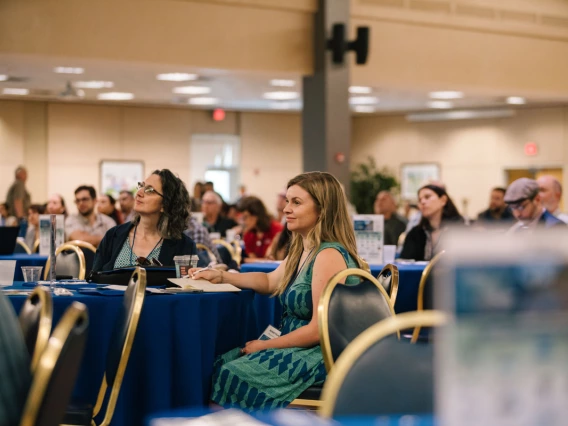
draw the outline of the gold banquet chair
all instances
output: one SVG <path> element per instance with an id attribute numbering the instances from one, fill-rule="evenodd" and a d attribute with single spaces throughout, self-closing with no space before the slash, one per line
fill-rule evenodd
<path id="1" fill-rule="evenodd" d="M 232 244 L 222 239 L 216 239 L 211 242 L 215 245 L 220 245 L 226 248 L 228 251 L 232 259 L 238 264 L 240 264 L 240 258 L 237 256 L 235 248 Z"/>
<path id="2" fill-rule="evenodd" d="M 326 369 L 328 373 L 332 368 L 336 359 L 350 342 L 363 331 L 378 321 L 394 315 L 394 310 L 389 296 L 383 287 L 369 272 L 355 268 L 351 268 L 339 272 L 333 276 L 324 288 L 320 297 L 318 308 L 318 325 L 321 348 Z M 292 402 L 290 406 L 299 406 L 309 408 L 316 408 L 321 406 L 321 386 L 313 386 L 308 389 Z M 360 278 L 361 282 L 355 285 L 339 285 L 342 280 L 355 275 Z"/>
<path id="3" fill-rule="evenodd" d="M 393 334 L 409 328 L 442 326 L 447 323 L 447 315 L 438 311 L 415 311 L 401 314 L 388 318 L 374 325 L 356 337 L 341 355 L 327 377 L 322 394 L 323 404 L 319 414 L 327 418 L 342 416 L 369 416 L 431 413 L 434 405 L 433 386 L 433 345 L 425 343 L 409 344 L 407 340 L 399 340 L 394 338 Z"/>
<path id="4" fill-rule="evenodd" d="M 34 242 L 32 250 L 33 253 L 39 253 L 40 239 L 36 239 Z"/>
<path id="5" fill-rule="evenodd" d="M 59 246 L 56 250 L 56 275 L 59 271 L 59 275 L 69 275 L 74 278 L 85 279 L 86 274 L 85 257 L 81 249 L 77 246 L 69 243 L 66 243 Z M 44 275 L 44 280 L 47 280 L 49 276 L 49 272 L 51 264 L 51 259 L 48 258 L 45 266 Z"/>
<path id="6" fill-rule="evenodd" d="M 66 425 L 96 425 L 94 418 L 103 413 L 102 407 L 106 399 L 106 406 L 103 419 L 99 425 L 109 425 L 112 419 L 119 395 L 124 375 L 126 370 L 139 323 L 145 299 L 146 286 L 147 282 L 146 270 L 137 266 L 131 277 L 124 294 L 122 306 L 114 325 L 108 350 L 105 371 L 94 408 L 90 405 L 79 406 L 74 404 L 69 407 L 62 423 Z"/>
<path id="7" fill-rule="evenodd" d="M 82 251 L 85 258 L 85 276 L 88 277 L 92 269 L 97 249 L 92 244 L 85 241 L 79 240 L 73 240 L 66 243 L 71 244 L 79 247 Z"/>
<path id="8" fill-rule="evenodd" d="M 433 291 L 430 277 L 433 269 L 435 265 L 439 262 L 440 258 L 444 255 L 445 251 L 441 251 L 441 252 L 434 256 L 430 261 L 423 271 L 421 277 L 419 284 L 417 300 L 417 311 L 424 311 L 424 300 L 426 291 L 431 296 Z M 412 333 L 411 342 L 414 343 L 418 340 L 420 335 L 421 327 L 416 327 Z M 427 307 L 430 309 L 432 307 Z"/>
<path id="9" fill-rule="evenodd" d="M 33 378 L 19 426 L 54 426 L 59 424 L 63 417 L 74 386 L 84 350 L 89 322 L 86 305 L 78 302 L 73 302 L 59 322 L 53 332 L 34 372 Z"/>
<path id="10" fill-rule="evenodd" d="M 385 289 L 389 294 L 392 305 L 395 306 L 396 299 L 398 291 L 399 283 L 399 271 L 397 266 L 393 264 L 386 264 L 376 278 L 382 284 Z"/>
<path id="11" fill-rule="evenodd" d="M 216 263 L 217 261 L 215 254 L 205 245 L 202 243 L 196 243 L 196 247 L 198 251 L 204 251 L 206 252 L 209 259 L 209 262 L 213 262 Z"/>
<path id="12" fill-rule="evenodd" d="M 16 246 L 20 246 L 20 250 L 22 250 L 27 254 L 32 254 L 32 252 L 30 248 L 28 246 L 23 240 L 18 238 L 16 241 Z"/>
<path id="13" fill-rule="evenodd" d="M 35 369 L 43 352 L 47 346 L 51 331 L 53 315 L 53 303 L 50 292 L 41 286 L 37 286 L 24 302 L 19 314 L 19 322 L 30 357 L 31 361 L 31 368 L 32 374 Z"/>
<path id="14" fill-rule="evenodd" d="M 242 247 L 240 244 L 240 239 L 236 239 L 229 243 L 233 246 L 235 255 L 235 259 L 236 263 L 240 266 L 242 262 Z"/>

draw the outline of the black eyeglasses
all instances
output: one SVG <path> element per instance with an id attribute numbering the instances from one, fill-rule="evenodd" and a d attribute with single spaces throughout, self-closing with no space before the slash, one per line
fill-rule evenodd
<path id="1" fill-rule="evenodd" d="M 152 194 L 154 193 L 162 197 L 163 199 L 163 194 L 162 194 L 156 190 L 151 186 L 147 186 L 146 187 L 145 182 L 138 182 L 137 186 L 138 190 L 143 189 L 144 193 L 147 194 Z"/>
<path id="2" fill-rule="evenodd" d="M 163 266 L 163 265 L 158 259 L 154 258 L 150 259 L 150 260 L 144 257 L 137 257 L 135 261 L 137 266 Z"/>

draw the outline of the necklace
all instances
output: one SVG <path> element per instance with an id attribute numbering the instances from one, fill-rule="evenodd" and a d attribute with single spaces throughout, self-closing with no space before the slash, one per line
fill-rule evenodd
<path id="1" fill-rule="evenodd" d="M 137 229 L 138 224 L 137 226 L 136 224 L 134 232 L 133 237 L 131 248 L 130 259 L 130 264 L 133 264 L 132 257 L 134 253 L 133 249 L 135 241 Z M 152 253 L 158 246 L 162 241 L 163 239 L 163 237 L 161 237 L 154 247 L 150 252 L 148 255 L 148 258 Z M 136 261 L 141 258 L 137 256 Z"/>
<path id="2" fill-rule="evenodd" d="M 314 249 L 313 247 L 309 252 L 308 254 L 302 263 L 299 267 L 294 277 L 294 281 L 298 275 L 299 275 L 303 268 L 306 262 L 310 256 Z M 305 250 L 304 251 L 305 253 Z"/>

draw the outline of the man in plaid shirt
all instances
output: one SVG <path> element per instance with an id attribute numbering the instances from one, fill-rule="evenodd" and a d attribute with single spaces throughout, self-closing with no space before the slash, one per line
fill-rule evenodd
<path id="1" fill-rule="evenodd" d="M 188 236 L 196 243 L 201 243 L 208 247 L 215 256 L 217 263 L 224 263 L 216 247 L 213 243 L 206 228 L 200 223 L 197 220 L 194 216 L 190 216 L 189 224 L 188 228 L 183 233 Z"/>

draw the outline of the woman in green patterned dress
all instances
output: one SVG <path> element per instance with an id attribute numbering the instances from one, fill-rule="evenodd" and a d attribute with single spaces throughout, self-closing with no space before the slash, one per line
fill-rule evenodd
<path id="1" fill-rule="evenodd" d="M 322 384 L 325 379 L 326 372 L 319 343 L 317 308 L 322 290 L 333 275 L 347 268 L 360 267 L 357 255 L 354 231 L 348 214 L 345 194 L 336 178 L 332 174 L 321 172 L 308 172 L 291 179 L 287 187 L 285 212 L 288 229 L 293 233 L 288 256 L 275 271 L 268 273 L 253 273 L 233 274 L 215 270 L 198 272 L 196 268 L 189 272 L 197 279 L 206 279 L 214 283 L 225 282 L 244 289 L 251 289 L 262 294 L 271 294 L 279 298 L 283 306 L 281 336 L 270 340 L 254 340 L 219 357 L 215 364 L 211 400 L 219 405 L 247 409 L 270 409 L 286 406 L 310 386 Z"/>

